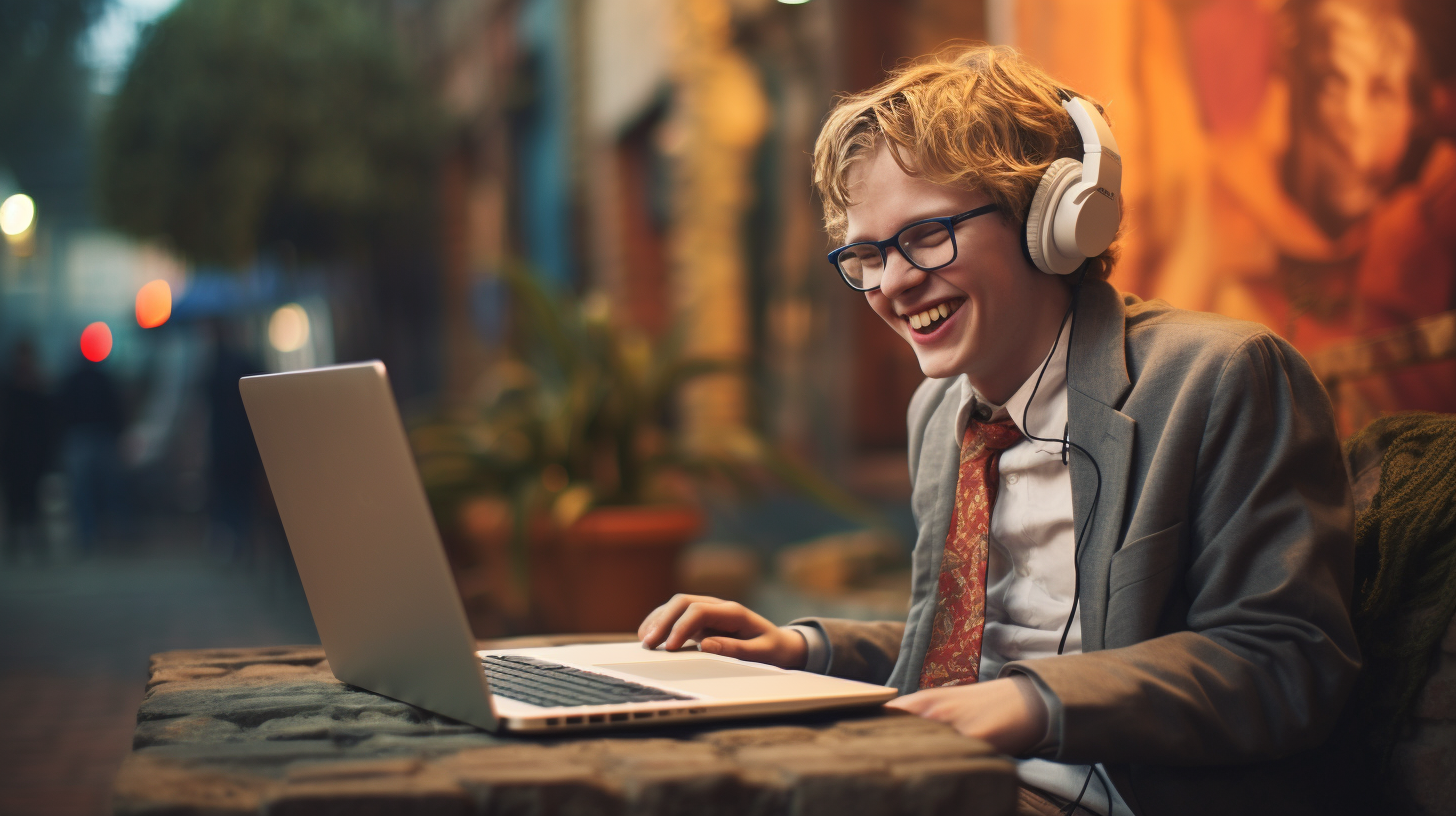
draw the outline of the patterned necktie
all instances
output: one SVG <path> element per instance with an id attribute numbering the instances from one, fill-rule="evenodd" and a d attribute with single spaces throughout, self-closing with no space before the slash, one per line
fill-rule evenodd
<path id="1" fill-rule="evenodd" d="M 975 683 L 978 679 L 985 611 L 985 600 L 990 516 L 999 482 L 999 459 L 1001 452 L 1022 440 L 1022 434 L 1010 419 L 989 423 L 970 419 L 961 448 L 954 508 L 939 576 L 937 606 L 929 646 L 920 677 L 920 689 Z"/>

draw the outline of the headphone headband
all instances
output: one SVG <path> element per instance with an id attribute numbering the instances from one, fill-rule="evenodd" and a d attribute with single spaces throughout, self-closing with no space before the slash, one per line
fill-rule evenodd
<path id="1" fill-rule="evenodd" d="M 1078 130 L 1083 142 L 1083 181 L 1116 204 L 1120 192 L 1122 164 L 1116 139 L 1103 116 L 1089 102 L 1079 97 L 1070 97 L 1064 100 L 1063 104 Z"/>

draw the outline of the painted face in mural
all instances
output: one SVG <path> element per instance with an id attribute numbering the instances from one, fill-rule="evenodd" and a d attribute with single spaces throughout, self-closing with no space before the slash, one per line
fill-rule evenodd
<path id="1" fill-rule="evenodd" d="M 1311 91 L 1303 105 L 1296 109 L 1293 179 L 1294 194 L 1329 234 L 1336 235 L 1371 209 L 1388 190 L 1407 149 L 1415 113 L 1410 92 L 1417 45 L 1408 22 L 1394 13 L 1349 0 L 1328 0 L 1317 5 L 1303 23 L 1311 48 L 1303 52 L 1304 64 L 1297 65 Z"/>
<path id="2" fill-rule="evenodd" d="M 956 230 L 957 258 L 949 265 L 927 273 L 908 263 L 898 251 L 890 249 L 880 289 L 865 293 L 874 311 L 914 349 L 924 375 L 937 379 L 965 373 L 984 398 L 1000 403 L 1008 399 L 1043 359 L 1054 339 L 1069 298 L 1063 281 L 1035 270 L 1022 256 L 1020 225 L 995 213 L 961 222 Z M 883 145 L 856 164 L 849 175 L 849 192 L 854 203 L 847 209 L 848 241 L 882 240 L 912 221 L 954 215 L 991 203 L 986 194 L 938 184 L 906 174 Z M 918 329 L 922 316 L 933 317 Z M 938 315 L 943 304 L 949 316 Z"/>

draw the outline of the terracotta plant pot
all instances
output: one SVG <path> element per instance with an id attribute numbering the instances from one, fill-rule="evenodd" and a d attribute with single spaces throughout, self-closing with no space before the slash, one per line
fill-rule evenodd
<path id="1" fill-rule="evenodd" d="M 686 544 L 699 534 L 703 525 L 703 514 L 695 507 L 672 505 L 603 507 L 589 511 L 564 532 L 558 552 L 558 573 L 569 592 L 571 630 L 582 632 L 635 632 L 643 617 L 675 593 L 678 560 Z"/>
<path id="2" fill-rule="evenodd" d="M 459 539 L 451 549 L 451 565 L 473 633 L 479 639 L 534 633 L 569 623 L 558 612 L 554 619 L 542 620 L 542 608 L 554 609 L 562 592 L 548 580 L 540 580 L 555 571 L 560 532 L 544 514 L 529 525 L 527 543 L 531 581 L 530 591 L 516 576 L 512 553 L 514 532 L 510 505 L 496 496 L 480 496 L 462 504 L 459 522 L 452 531 Z"/>

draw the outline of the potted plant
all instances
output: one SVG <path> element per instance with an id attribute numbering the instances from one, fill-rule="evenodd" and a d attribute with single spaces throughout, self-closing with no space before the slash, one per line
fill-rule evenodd
<path id="1" fill-rule="evenodd" d="M 521 354 L 503 358 L 488 371 L 480 398 L 469 416 L 416 429 L 414 439 L 424 475 L 441 518 L 458 518 L 461 535 L 472 544 L 461 582 L 462 593 L 491 621 L 480 628 L 499 630 L 634 631 L 643 616 L 672 593 L 678 555 L 703 527 L 696 489 L 714 482 L 747 491 L 769 473 L 842 512 L 863 518 L 863 507 L 827 481 L 778 453 L 755 434 L 745 431 L 713 451 L 687 450 L 671 431 L 675 400 L 681 386 L 695 377 L 733 370 L 729 363 L 685 356 L 676 333 L 658 342 L 613 321 L 604 300 L 580 302 L 549 292 L 530 275 L 516 269 L 507 272 Z"/>

